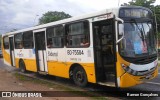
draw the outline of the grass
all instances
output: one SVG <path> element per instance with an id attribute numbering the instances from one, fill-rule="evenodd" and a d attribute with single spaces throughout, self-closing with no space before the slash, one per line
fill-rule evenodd
<path id="1" fill-rule="evenodd" d="M 107 98 L 102 96 L 101 98 L 100 94 L 94 93 L 93 95 L 93 92 L 85 92 L 78 90 L 80 89 L 75 88 L 71 88 L 64 85 L 56 84 L 55 84 L 51 82 L 39 79 L 26 76 L 18 73 L 14 73 L 15 76 L 18 80 L 23 81 L 27 81 L 32 82 L 36 84 L 41 84 L 47 86 L 47 87 L 56 89 L 69 92 L 70 93 L 72 93 L 78 95 L 82 97 L 89 97 L 94 100 L 107 100 L 105 99 Z"/>

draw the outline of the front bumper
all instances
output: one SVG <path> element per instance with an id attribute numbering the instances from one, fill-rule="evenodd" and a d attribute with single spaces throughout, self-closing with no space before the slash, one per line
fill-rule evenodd
<path id="1" fill-rule="evenodd" d="M 139 76 L 135 76 L 128 73 L 127 72 L 125 73 L 120 77 L 119 76 L 120 80 L 120 84 L 119 82 L 120 87 L 119 85 L 120 88 L 125 88 L 137 85 L 138 84 L 140 84 L 150 80 L 156 77 L 157 75 L 158 77 L 158 67 L 156 67 L 156 68 L 153 72 L 149 73 L 145 74 L 147 75 Z"/>

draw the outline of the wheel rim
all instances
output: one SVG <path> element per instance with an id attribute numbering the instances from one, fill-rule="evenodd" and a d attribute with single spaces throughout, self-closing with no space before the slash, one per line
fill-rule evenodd
<path id="1" fill-rule="evenodd" d="M 78 81 L 76 82 L 83 83 L 84 79 L 84 73 L 81 71 L 77 71 L 76 75 L 76 79 Z"/>
<path id="2" fill-rule="evenodd" d="M 77 68 L 74 68 L 73 73 L 73 80 L 75 84 L 81 87 L 83 87 L 87 85 L 87 77 L 85 72 L 83 68 L 79 67 L 75 67 Z"/>

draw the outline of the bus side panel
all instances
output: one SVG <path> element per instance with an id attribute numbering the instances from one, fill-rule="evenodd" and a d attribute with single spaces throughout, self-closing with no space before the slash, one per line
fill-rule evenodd
<path id="1" fill-rule="evenodd" d="M 51 75 L 59 76 L 60 77 L 69 78 L 69 72 L 68 74 L 69 67 L 67 63 L 66 62 L 65 56 L 66 52 L 65 53 L 65 48 L 48 48 L 46 49 L 47 55 L 48 73 Z"/>
<path id="2" fill-rule="evenodd" d="M 69 68 L 68 64 L 64 65 L 66 64 L 62 64 L 62 62 L 60 62 L 48 61 L 48 74 L 61 77 L 68 78 L 69 78 L 69 74 L 68 71 L 69 73 Z"/>
<path id="3" fill-rule="evenodd" d="M 37 72 L 35 71 L 37 71 L 37 67 L 36 63 L 35 54 L 33 50 L 31 49 L 15 49 L 15 60 L 16 68 L 19 68 L 19 60 L 22 59 L 23 60 L 25 64 L 26 70 L 31 71 Z"/>
<path id="4" fill-rule="evenodd" d="M 94 83 L 96 82 L 95 75 L 95 71 L 93 59 L 93 48 L 67 48 L 62 49 L 54 48 L 55 49 L 50 48 L 52 49 L 47 49 L 47 54 L 48 70 L 48 74 L 57 76 L 67 78 L 69 78 L 69 75 L 70 71 L 69 73 L 70 67 L 74 64 L 78 64 L 82 66 L 85 71 L 87 76 L 88 82 Z M 75 65 L 74 67 L 76 67 Z"/>
<path id="5" fill-rule="evenodd" d="M 19 68 L 19 62 L 20 58 L 16 58 L 15 56 L 15 67 L 18 68 Z"/>
<path id="6" fill-rule="evenodd" d="M 95 68 L 94 63 L 89 63 L 87 64 L 82 64 L 82 66 L 86 72 L 87 76 L 88 82 L 95 83 L 96 83 L 95 72 Z"/>
<path id="7" fill-rule="evenodd" d="M 72 62 L 72 64 L 76 64 L 74 63 L 81 65 L 85 71 L 87 76 L 88 82 L 95 83 L 96 83 L 95 71 L 94 60 L 93 52 L 93 48 L 91 46 L 87 48 L 67 48 L 66 51 L 67 55 L 66 56 L 66 61 L 68 62 Z M 75 52 L 79 52 L 78 54 Z"/>
<path id="8" fill-rule="evenodd" d="M 19 68 L 19 60 L 22 59 L 23 60 L 25 64 L 26 70 L 30 71 L 37 72 L 37 68 L 36 61 L 35 59 L 27 59 L 19 58 L 15 58 L 15 64 L 16 68 Z"/>
<path id="9" fill-rule="evenodd" d="M 24 59 L 25 67 L 26 65 L 26 70 L 30 71 L 37 72 L 37 68 L 36 61 L 35 59 Z"/>
<path id="10" fill-rule="evenodd" d="M 68 63 L 62 65 L 63 62 L 56 62 L 48 61 L 48 74 L 58 76 L 60 77 L 69 78 L 69 71 L 70 67 L 73 63 L 68 62 Z M 80 64 L 84 69 L 87 75 L 88 82 L 95 83 L 96 83 L 95 76 L 94 63 L 82 63 L 84 64 Z"/>
<path id="11" fill-rule="evenodd" d="M 9 49 L 6 49 L 6 51 L 3 47 L 2 49 L 3 55 L 4 63 L 8 65 L 12 65 L 11 64 L 10 52 Z"/>
<path id="12" fill-rule="evenodd" d="M 117 54 L 117 63 L 116 64 L 117 68 L 116 66 L 117 73 L 117 77 L 118 77 L 122 76 L 125 72 L 124 69 L 123 69 L 121 64 L 129 65 L 131 63 L 124 61 L 120 56 L 118 52 Z"/>
<path id="13" fill-rule="evenodd" d="M 9 49 L 6 49 L 5 51 L 3 43 L 4 39 L 3 41 L 4 38 L 2 38 L 1 43 L 1 48 L 3 56 L 4 63 L 8 65 L 11 65 L 10 53 Z"/>

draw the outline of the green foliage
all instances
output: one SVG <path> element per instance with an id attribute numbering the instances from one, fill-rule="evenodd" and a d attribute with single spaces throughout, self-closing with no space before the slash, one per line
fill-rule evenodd
<path id="1" fill-rule="evenodd" d="M 133 5 L 146 7 L 152 9 L 154 8 L 154 5 L 152 4 L 154 4 L 156 0 L 133 0 L 129 2 L 129 5 Z"/>
<path id="2" fill-rule="evenodd" d="M 155 12 L 157 23 L 158 31 L 160 34 L 160 5 L 156 5 L 158 6 L 155 6 Z M 159 34 L 159 36 L 160 36 L 160 35 Z"/>
<path id="3" fill-rule="evenodd" d="M 70 18 L 72 16 L 68 14 L 64 13 L 66 12 L 51 11 L 46 12 L 48 13 L 43 14 L 43 15 L 39 20 L 39 24 L 43 24 L 56 21 L 61 20 L 66 18 Z"/>

